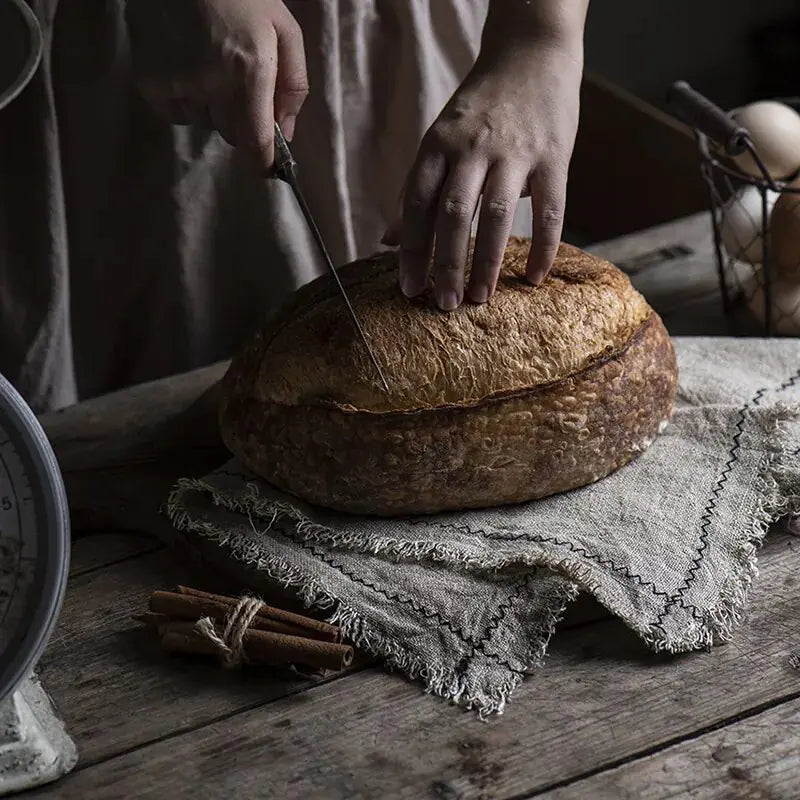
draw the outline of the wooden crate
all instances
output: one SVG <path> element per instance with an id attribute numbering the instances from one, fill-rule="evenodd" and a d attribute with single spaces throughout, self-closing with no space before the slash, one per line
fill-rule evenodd
<path id="1" fill-rule="evenodd" d="M 590 242 L 606 240 L 651 227 L 707 208 L 707 193 L 699 171 L 699 158 L 692 130 L 665 113 L 599 76 L 587 73 L 582 84 L 581 118 L 570 170 L 565 225 L 582 239 Z"/>

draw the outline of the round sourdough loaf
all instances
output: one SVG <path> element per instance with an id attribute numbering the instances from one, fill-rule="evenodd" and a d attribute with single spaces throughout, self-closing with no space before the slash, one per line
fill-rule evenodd
<path id="1" fill-rule="evenodd" d="M 496 293 L 487 305 L 465 304 L 451 314 L 436 311 L 430 295 L 408 301 L 397 288 L 397 254 L 389 251 L 342 267 L 340 275 L 390 387 L 388 395 L 381 387 L 332 280 L 327 275 L 303 287 L 235 357 L 224 379 L 220 421 L 225 444 L 253 473 L 308 502 L 340 511 L 377 515 L 407 515 L 529 501 L 596 481 L 625 464 L 649 445 L 671 415 L 678 373 L 672 343 L 661 321 L 623 273 L 609 263 L 573 247 L 562 245 L 551 273 L 538 288 L 523 279 L 529 240 L 510 240 Z"/>

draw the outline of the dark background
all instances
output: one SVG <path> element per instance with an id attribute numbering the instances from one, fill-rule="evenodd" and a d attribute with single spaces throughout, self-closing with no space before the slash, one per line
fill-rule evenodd
<path id="1" fill-rule="evenodd" d="M 677 78 L 685 79 L 720 105 L 729 108 L 768 96 L 800 96 L 800 2 L 796 0 L 595 0 L 590 3 L 585 42 L 586 67 L 663 109 L 665 89 Z"/>

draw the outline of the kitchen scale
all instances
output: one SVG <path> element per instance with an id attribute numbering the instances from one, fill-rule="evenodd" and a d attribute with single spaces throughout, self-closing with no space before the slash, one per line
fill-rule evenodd
<path id="1" fill-rule="evenodd" d="M 72 769 L 77 760 L 76 749 L 56 715 L 52 703 L 32 671 L 55 625 L 65 589 L 68 572 L 70 535 L 67 503 L 62 479 L 53 451 L 34 414 L 9 382 L 0 375 L 0 797 L 52 781 Z M 42 56 L 42 35 L 36 17 L 23 0 L 0 0 L 0 111 L 18 95 L 34 74 Z"/>
<path id="2" fill-rule="evenodd" d="M 33 413 L 7 380 L 0 375 L 0 796 L 54 780 L 72 768 L 77 760 L 76 749 L 57 717 L 51 702 L 32 672 L 54 627 L 64 594 L 68 572 L 70 534 L 67 501 L 59 468 L 46 436 Z"/>

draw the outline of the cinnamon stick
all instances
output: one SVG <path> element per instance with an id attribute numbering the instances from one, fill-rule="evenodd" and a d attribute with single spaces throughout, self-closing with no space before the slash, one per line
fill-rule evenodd
<path id="1" fill-rule="evenodd" d="M 340 642 L 342 638 L 342 633 L 339 627 L 316 619 L 270 606 L 264 605 L 258 612 L 258 618 L 284 624 L 286 626 L 294 626 L 305 633 L 301 633 L 288 630 L 280 631 L 294 635 L 301 635 L 325 641 Z M 177 594 L 195 597 L 224 604 L 230 608 L 238 605 L 239 599 L 211 593 L 184 586 L 177 586 Z M 312 632 L 316 635 L 307 632 Z"/>
<path id="2" fill-rule="evenodd" d="M 218 622 L 222 622 L 239 601 L 220 596 L 156 591 L 150 597 L 149 606 L 150 612 L 166 615 L 175 619 L 194 620 L 207 616 Z M 305 622 L 301 623 L 273 618 L 259 612 L 250 625 L 251 629 L 268 631 L 323 641 L 336 642 L 342 641 L 340 629 L 318 621 L 304 618 L 297 615 L 290 615 Z"/>
<path id="3" fill-rule="evenodd" d="M 341 670 L 353 663 L 353 647 L 337 643 L 316 640 L 267 631 L 248 629 L 243 636 L 244 649 L 249 661 L 254 664 L 277 666 L 295 664 L 318 669 Z M 203 655 L 211 655 L 217 652 L 217 646 L 201 634 L 192 622 L 176 620 L 159 625 L 162 647 L 169 652 Z M 222 628 L 215 626 L 218 634 Z"/>
<path id="4" fill-rule="evenodd" d="M 160 625 L 171 620 L 196 620 L 203 616 L 209 616 L 217 622 L 223 622 L 229 609 L 217 609 L 212 613 L 203 613 L 203 608 L 193 608 L 189 611 L 188 606 L 184 614 L 182 610 L 179 614 L 150 611 L 132 616 L 135 621 L 140 622 L 150 627 L 156 628 Z M 295 626 L 267 619 L 255 618 L 249 626 L 254 629 L 277 632 L 292 635 L 303 636 L 307 638 L 315 638 L 319 635 L 324 636 L 324 632 L 319 633 Z M 157 607 L 162 608 L 172 607 L 171 602 L 165 603 L 161 600 L 156 600 Z M 207 607 L 206 611 L 211 611 Z"/>
<path id="5" fill-rule="evenodd" d="M 169 653 L 178 654 L 205 655 L 215 655 L 217 651 L 216 645 L 209 640 L 199 635 L 190 624 L 191 630 L 182 630 L 168 629 L 161 635 L 160 640 L 162 648 Z"/>

